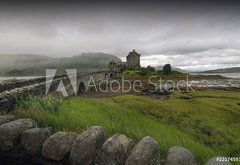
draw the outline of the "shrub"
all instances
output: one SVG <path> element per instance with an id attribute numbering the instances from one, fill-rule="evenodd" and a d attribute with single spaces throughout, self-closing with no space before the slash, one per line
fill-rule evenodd
<path id="1" fill-rule="evenodd" d="M 165 64 L 167 65 L 164 65 L 163 69 L 163 73 L 168 74 L 171 72 L 171 65 L 169 64 Z"/>
<path id="2" fill-rule="evenodd" d="M 147 75 L 148 72 L 146 68 L 141 68 L 140 72 L 139 70 L 139 75 L 143 76 Z"/>
<path id="3" fill-rule="evenodd" d="M 148 67 L 147 65 L 147 69 L 146 67 L 147 71 L 155 72 L 155 68 L 149 65 Z"/>

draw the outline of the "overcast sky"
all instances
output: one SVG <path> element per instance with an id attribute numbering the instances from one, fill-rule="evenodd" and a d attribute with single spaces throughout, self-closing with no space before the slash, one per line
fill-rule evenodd
<path id="1" fill-rule="evenodd" d="M 41 3 L 17 2 L 8 3 L 0 1 L 0 54 L 30 54 L 45 55 L 53 57 L 61 57 L 78 55 L 82 52 L 102 52 L 116 55 L 125 61 L 125 57 L 133 48 L 142 55 L 141 62 L 143 66 L 151 65 L 153 66 L 162 65 L 169 62 L 175 67 L 191 70 L 202 70 L 226 67 L 240 66 L 240 5 L 232 2 L 226 3 L 222 2 L 214 3 L 209 3 L 205 2 L 199 3 L 166 3 L 162 2 L 158 3 L 150 2 L 137 1 L 130 3 L 125 2 L 117 3 L 85 3 L 67 2 L 51 3 L 43 2 Z"/>

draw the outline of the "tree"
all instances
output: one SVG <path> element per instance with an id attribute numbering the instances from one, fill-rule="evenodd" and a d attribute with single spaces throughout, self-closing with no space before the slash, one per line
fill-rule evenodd
<path id="1" fill-rule="evenodd" d="M 171 65 L 170 64 L 166 64 L 165 66 L 164 64 L 163 71 L 164 74 L 169 74 L 171 71 Z"/>
<path id="2" fill-rule="evenodd" d="M 139 72 L 139 75 L 143 76 L 147 75 L 148 72 L 146 68 L 141 68 Z"/>
<path id="3" fill-rule="evenodd" d="M 155 69 L 155 68 L 149 65 L 149 67 L 148 65 L 146 69 L 148 70 L 146 71 L 153 71 L 154 73 Z"/>

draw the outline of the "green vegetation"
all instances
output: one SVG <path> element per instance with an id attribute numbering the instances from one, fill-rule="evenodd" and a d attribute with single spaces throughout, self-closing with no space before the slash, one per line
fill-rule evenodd
<path id="1" fill-rule="evenodd" d="M 163 73 L 168 74 L 172 73 L 171 72 L 171 65 L 169 64 L 165 64 L 167 65 L 164 65 L 163 69 Z"/>
<path id="2" fill-rule="evenodd" d="M 150 70 L 152 69 L 143 68 L 140 70 L 126 70 L 122 72 L 122 75 L 126 76 L 124 77 L 133 78 L 144 78 L 142 77 L 146 78 L 148 76 L 154 76 L 170 78 L 179 78 L 186 77 L 187 74 L 176 71 L 172 71 L 168 74 L 166 74 L 162 71 L 160 70 L 156 71 Z"/>
<path id="3" fill-rule="evenodd" d="M 200 92 L 185 94 L 174 93 L 169 100 L 165 100 L 160 102 L 155 100 L 147 99 L 141 97 L 139 98 L 135 98 L 130 96 L 125 102 L 126 98 L 118 98 L 114 101 L 117 102 L 123 107 L 127 107 L 133 111 L 141 112 L 146 116 L 152 117 L 154 119 L 168 124 L 177 126 L 178 129 L 191 136 L 198 141 L 206 146 L 213 148 L 218 151 L 224 151 L 224 154 L 230 156 L 238 155 L 240 152 L 240 131 L 240 124 L 239 120 L 240 114 L 240 108 L 239 104 L 240 96 L 238 92 L 230 92 L 217 91 L 213 92 Z"/>
<path id="4" fill-rule="evenodd" d="M 30 98 L 20 102 L 13 113 L 19 118 L 26 117 L 33 118 L 41 127 L 50 126 L 56 131 L 62 130 L 69 131 L 81 132 L 88 127 L 95 125 L 100 125 L 106 128 L 107 133 L 110 136 L 117 132 L 125 134 L 135 140 L 139 140 L 143 137 L 149 135 L 156 139 L 160 145 L 162 156 L 165 157 L 168 149 L 173 146 L 182 146 L 188 148 L 196 158 L 199 163 L 204 164 L 210 158 L 217 155 L 228 156 L 237 156 L 240 152 L 240 124 L 239 120 L 240 114 L 240 94 L 235 92 L 214 91 L 216 92 L 201 92 L 182 94 L 176 92 L 168 100 L 157 100 L 145 97 L 129 95 L 101 99 L 71 98 L 64 100 L 60 100 L 52 98 L 38 98 L 34 99 Z"/>
<path id="5" fill-rule="evenodd" d="M 137 72 L 137 74 L 141 76 L 145 76 L 151 74 L 155 74 L 155 68 L 149 65 L 150 66 L 145 67 L 147 68 L 143 67 Z"/>

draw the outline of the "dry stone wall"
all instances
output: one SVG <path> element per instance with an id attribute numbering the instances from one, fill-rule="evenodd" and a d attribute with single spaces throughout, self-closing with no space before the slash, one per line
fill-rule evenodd
<path id="1" fill-rule="evenodd" d="M 40 83 L 45 81 L 46 80 L 44 76 L 43 78 L 30 79 L 26 80 L 18 80 L 14 81 L 16 80 L 11 81 L 3 82 L 0 83 L 0 92 L 8 91 L 16 88 L 19 88 L 24 86 L 28 86 L 34 84 Z"/>
<path id="2" fill-rule="evenodd" d="M 50 89 L 48 90 L 48 94 L 58 95 L 60 94 L 56 91 L 61 80 L 63 83 L 65 88 L 68 95 L 69 96 L 75 95 L 76 94 L 73 88 L 68 76 L 66 75 L 63 75 L 59 76 L 55 76 L 53 81 L 45 81 L 46 79 L 45 78 L 41 78 L 29 80 L 26 80 L 18 82 L 8 84 L 0 83 L 0 114 L 3 114 L 4 110 L 8 112 L 12 110 L 16 101 L 23 98 L 27 96 L 35 97 L 38 96 L 42 96 L 46 94 L 46 83 L 49 83 Z M 107 71 L 98 71 L 100 72 L 82 73 L 77 75 L 77 88 L 79 88 L 80 81 L 81 82 L 82 82 L 86 85 L 88 82 L 91 76 L 93 77 L 96 82 L 100 81 L 105 79 L 105 74 L 109 72 Z M 78 95 L 80 91 L 76 91 Z"/>
<path id="3" fill-rule="evenodd" d="M 41 78 L 28 79 L 7 81 L 0 82 L 0 92 L 9 91 L 16 88 L 20 88 L 26 86 L 32 85 L 34 84 L 38 84 L 46 81 L 46 78 L 44 77 L 39 77 Z M 65 77 L 68 75 L 59 75 L 54 77 L 55 79 Z"/>
<path id="4" fill-rule="evenodd" d="M 0 113 L 12 111 L 17 100 L 19 100 L 25 97 L 32 96 L 30 97 L 42 96 L 46 94 L 46 82 L 44 81 L 45 82 L 36 83 L 31 85 L 25 86 L 19 88 L 15 88 L 9 91 L 5 91 L 0 93 Z M 70 82 L 61 77 L 59 78 L 53 80 L 55 81 L 52 82 L 48 93 L 52 93 L 52 92 L 56 91 L 57 88 L 60 81 L 61 80 L 66 83 L 66 84 Z"/>
<path id="5" fill-rule="evenodd" d="M 32 164 L 47 165 L 158 165 L 162 164 L 171 165 L 197 165 L 196 161 L 190 151 L 182 147 L 173 147 L 169 149 L 166 160 L 161 159 L 160 147 L 156 140 L 149 136 L 145 137 L 137 143 L 123 134 L 116 134 L 108 138 L 104 129 L 99 126 L 94 126 L 87 129 L 87 130 L 80 134 L 69 132 L 62 132 L 52 133 L 51 127 L 43 128 L 38 128 L 37 123 L 30 119 L 15 119 L 14 116 L 8 115 L 6 116 L 0 116 L 0 163 L 5 164 L 28 165 Z M 216 158 L 209 160 L 206 165 L 219 165 L 219 162 L 215 162 Z M 232 163 L 226 162 L 225 165 L 229 165 Z"/>

